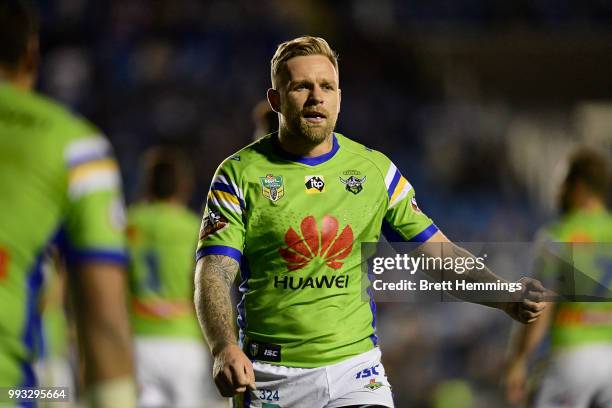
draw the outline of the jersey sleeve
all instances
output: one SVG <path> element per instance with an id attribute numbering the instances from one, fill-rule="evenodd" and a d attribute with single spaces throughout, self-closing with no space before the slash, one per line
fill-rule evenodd
<path id="1" fill-rule="evenodd" d="M 69 261 L 89 261 L 93 260 L 125 263 L 127 259 L 125 236 L 125 211 L 122 193 L 119 168 L 114 158 L 110 143 L 102 135 L 75 139 L 68 143 L 64 151 L 64 159 L 68 171 L 67 184 L 67 208 L 65 216 L 64 232 Z"/>
<path id="2" fill-rule="evenodd" d="M 434 234 L 439 230 L 429 217 L 428 217 L 418 208 L 415 197 L 415 192 L 413 187 L 392 162 L 388 161 L 388 166 L 385 173 L 385 185 L 388 198 L 388 207 L 383 222 L 382 231 L 388 241 L 395 242 L 425 242 Z"/>
<path id="3" fill-rule="evenodd" d="M 207 255 L 222 255 L 229 256 L 240 262 L 245 240 L 245 228 L 243 214 L 245 210 L 244 192 L 240 185 L 239 170 L 228 160 L 219 167 L 213 179 L 207 196 L 206 203 L 200 229 L 196 255 L 196 261 Z"/>

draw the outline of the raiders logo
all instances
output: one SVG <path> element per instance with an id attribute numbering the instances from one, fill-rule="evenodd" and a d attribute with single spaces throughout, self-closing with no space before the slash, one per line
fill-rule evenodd
<path id="1" fill-rule="evenodd" d="M 341 183 L 342 182 L 345 186 L 346 190 L 356 195 L 356 194 L 360 193 L 363 189 L 363 184 L 364 184 L 366 180 L 366 176 L 365 176 L 361 179 L 355 176 L 351 176 L 346 180 L 341 177 L 339 177 Z"/>

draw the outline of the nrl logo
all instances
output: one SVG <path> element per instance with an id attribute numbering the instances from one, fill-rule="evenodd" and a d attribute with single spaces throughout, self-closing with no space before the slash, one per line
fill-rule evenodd
<path id="1" fill-rule="evenodd" d="M 267 198 L 273 202 L 280 200 L 284 195 L 285 190 L 284 189 L 283 179 L 282 176 L 273 176 L 272 174 L 268 174 L 264 177 L 260 177 L 260 181 L 262 186 L 262 193 L 265 198 Z"/>
<path id="2" fill-rule="evenodd" d="M 363 184 L 366 180 L 366 176 L 362 177 L 361 179 L 355 176 L 351 176 L 346 180 L 341 177 L 339 177 L 340 182 L 344 184 L 347 191 L 348 191 L 356 195 L 356 194 L 360 193 L 363 189 Z"/>

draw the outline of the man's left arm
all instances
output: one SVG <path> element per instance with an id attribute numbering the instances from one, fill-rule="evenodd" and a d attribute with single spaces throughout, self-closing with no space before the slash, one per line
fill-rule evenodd
<path id="1" fill-rule="evenodd" d="M 517 282 L 521 284 L 521 290 L 508 294 L 507 298 L 496 301 L 481 301 L 459 291 L 453 291 L 449 293 L 464 300 L 497 308 L 504 311 L 514 319 L 522 323 L 532 323 L 540 316 L 545 307 L 544 299 L 545 289 L 538 280 L 524 277 Z M 422 245 L 416 250 L 417 254 L 422 254 L 427 257 L 446 259 L 450 258 L 463 260 L 476 257 L 468 251 L 450 241 L 439 229 Z M 471 268 L 465 268 L 461 273 L 453 271 L 449 274 L 447 270 L 431 270 L 425 271 L 428 275 L 437 280 L 456 281 L 460 280 L 477 283 L 509 283 L 508 281 L 495 274 L 487 267 L 479 268 L 475 266 Z"/>
<path id="2" fill-rule="evenodd" d="M 475 258 L 471 253 L 452 243 L 420 209 L 417 204 L 414 189 L 393 163 L 385 159 L 382 174 L 386 174 L 384 180 L 388 196 L 388 204 L 381 230 L 389 242 L 409 242 L 421 244 L 416 251 L 416 256 L 421 255 L 443 259 L 448 258 Z M 538 280 L 523 277 L 519 282 L 522 287 L 520 291 L 500 293 L 497 301 L 488 301 L 491 293 L 487 296 L 475 297 L 473 292 L 453 290 L 447 292 L 460 299 L 501 309 L 520 322 L 529 323 L 537 319 L 544 307 L 543 301 L 544 289 Z M 448 269 L 432 270 L 426 270 L 427 274 L 438 281 L 452 281 L 452 287 L 457 288 L 455 282 L 460 281 L 479 283 L 492 283 L 496 284 L 508 282 L 479 264 L 477 268 L 467 268 L 459 273 Z M 441 269 L 440 263 L 434 263 Z M 467 266 L 464 262 L 460 264 Z"/>

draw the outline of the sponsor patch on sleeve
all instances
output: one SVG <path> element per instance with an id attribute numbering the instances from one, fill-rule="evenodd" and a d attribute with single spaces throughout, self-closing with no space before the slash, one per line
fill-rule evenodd
<path id="1" fill-rule="evenodd" d="M 222 230 L 230 225 L 229 224 L 227 219 L 224 216 L 217 212 L 213 211 L 209 211 L 204 214 L 201 225 L 199 235 L 199 239 L 202 240 L 206 239 L 210 235 Z"/>

